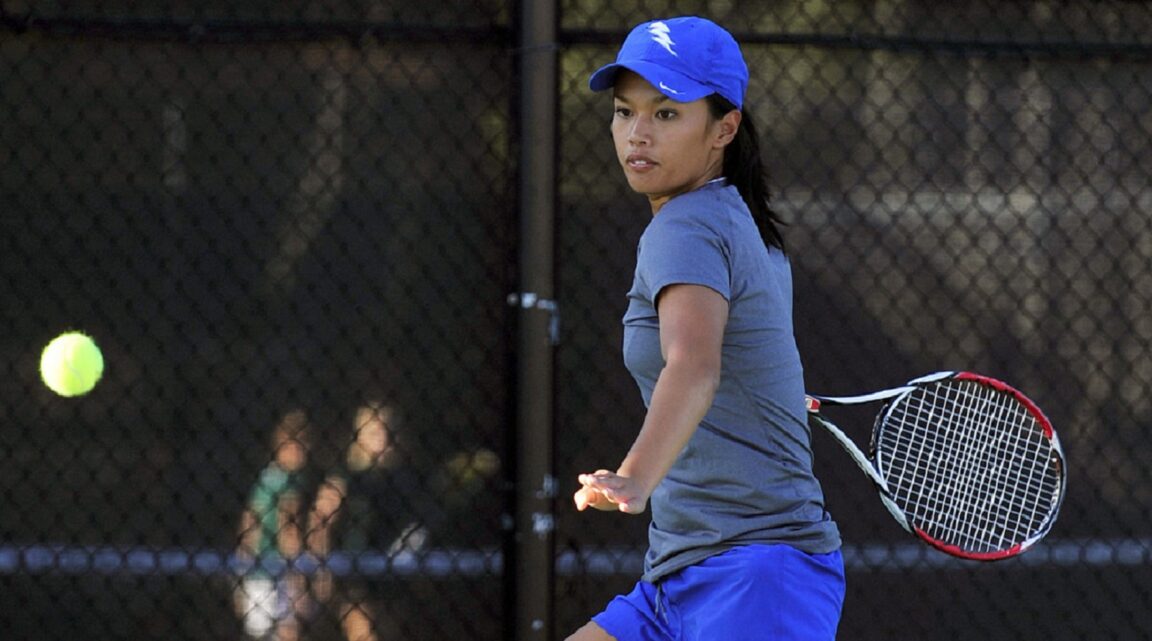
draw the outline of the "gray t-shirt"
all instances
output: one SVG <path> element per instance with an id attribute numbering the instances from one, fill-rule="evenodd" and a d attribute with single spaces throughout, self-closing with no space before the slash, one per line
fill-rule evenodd
<path id="1" fill-rule="evenodd" d="M 791 269 L 787 257 L 777 249 L 768 250 L 736 188 L 717 180 L 692 192 L 673 198 L 654 216 L 640 239 L 635 276 L 624 321 L 624 360 L 648 405 L 663 364 L 655 302 L 662 289 L 673 284 L 706 285 L 729 301 L 729 316 L 723 341 L 720 385 L 711 408 L 651 498 L 652 519 L 643 579 L 652 582 L 679 569 L 736 546 L 755 543 L 785 543 L 809 553 L 827 553 L 840 548 L 839 530 L 826 512 L 822 490 L 812 471 L 812 454 L 805 410 L 803 372 L 793 333 Z"/>

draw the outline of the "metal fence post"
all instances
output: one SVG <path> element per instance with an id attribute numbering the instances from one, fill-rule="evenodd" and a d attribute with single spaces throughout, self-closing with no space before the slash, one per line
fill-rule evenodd
<path id="1" fill-rule="evenodd" d="M 553 512 L 556 484 L 553 474 L 553 351 L 558 311 L 553 297 L 554 271 L 555 152 L 557 99 L 556 2 L 528 0 L 518 3 L 518 134 L 519 272 L 519 291 L 508 298 L 519 309 L 516 370 L 515 513 L 511 563 L 504 566 L 512 578 L 510 620 L 517 641 L 550 639 L 552 628 Z"/>

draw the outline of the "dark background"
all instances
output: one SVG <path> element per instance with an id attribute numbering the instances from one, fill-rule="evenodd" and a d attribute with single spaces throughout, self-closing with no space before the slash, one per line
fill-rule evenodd
<path id="1" fill-rule="evenodd" d="M 432 534 L 430 552 L 412 570 L 376 577 L 401 586 L 388 626 L 407 639 L 498 639 L 511 629 L 503 564 L 513 452 L 515 314 L 505 301 L 518 279 L 517 4 L 501 2 L 0 2 L 0 636 L 6 638 L 241 639 L 231 602 L 236 575 L 227 568 L 246 492 L 269 457 L 268 438 L 281 412 L 307 408 L 318 436 L 311 456 L 318 469 L 334 464 L 349 437 L 354 404 L 367 397 L 387 397 L 400 409 L 410 460 L 429 469 L 459 452 L 495 451 L 505 466 Z M 1152 153 L 1152 8 L 1140 2 L 604 2 L 560 2 L 555 262 L 561 325 L 555 372 L 556 561 L 552 631 L 560 639 L 637 578 L 647 519 L 575 512 L 568 506 L 576 472 L 618 464 L 640 423 L 643 407 L 619 357 L 620 325 L 637 241 L 649 213 L 619 176 L 607 131 L 609 99 L 586 90 L 587 74 L 611 59 L 629 27 L 647 18 L 697 13 L 718 20 L 740 39 L 753 74 L 747 105 L 757 123 L 795 271 L 797 331 L 810 389 L 829 395 L 866 392 L 939 369 L 971 369 L 1011 381 L 1043 406 L 1061 435 L 1069 462 L 1069 494 L 1050 538 L 1017 560 L 972 565 L 940 558 L 902 534 L 831 438 L 814 433 L 818 472 L 845 539 L 850 582 L 840 639 L 1139 639 L 1151 636 L 1152 492 L 1143 438 L 1152 422 Z M 91 333 L 106 354 L 106 378 L 86 397 L 62 400 L 37 380 L 40 349 L 69 328 Z M 307 638 L 335 637 L 331 614 L 310 622 Z M 839 421 L 864 440 L 867 413 Z"/>

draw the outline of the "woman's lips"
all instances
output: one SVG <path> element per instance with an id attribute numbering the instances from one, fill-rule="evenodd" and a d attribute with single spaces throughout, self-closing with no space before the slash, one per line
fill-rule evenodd
<path id="1" fill-rule="evenodd" d="M 631 169 L 635 171 L 644 171 L 649 170 L 656 166 L 657 163 L 649 157 L 637 154 L 631 154 L 626 157 L 626 165 Z"/>

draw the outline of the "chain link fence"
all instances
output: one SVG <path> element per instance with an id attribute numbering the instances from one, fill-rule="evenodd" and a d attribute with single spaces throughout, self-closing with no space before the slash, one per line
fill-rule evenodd
<path id="1" fill-rule="evenodd" d="M 0 637 L 16 639 L 339 639 L 373 631 L 382 639 L 509 639 L 517 611 L 507 553 L 514 548 L 515 406 L 516 314 L 506 302 L 518 279 L 517 4 L 505 2 L 17 2 L 0 0 L 0 285 L 3 289 L 0 455 Z M 1152 422 L 1152 153 L 1152 7 L 1138 2 L 813 2 L 564 0 L 558 7 L 556 294 L 562 320 L 555 355 L 555 508 L 551 620 L 542 622 L 541 637 L 562 638 L 638 578 L 647 519 L 573 512 L 568 501 L 577 471 L 616 465 L 643 418 L 639 395 L 620 362 L 621 315 L 647 207 L 623 182 L 608 138 L 609 99 L 586 90 L 588 73 L 612 58 L 628 27 L 651 17 L 693 13 L 710 16 L 737 34 L 752 70 L 748 109 L 757 122 L 795 271 L 797 332 L 811 390 L 846 395 L 939 369 L 973 369 L 1010 381 L 1038 400 L 1059 430 L 1069 458 L 1069 495 L 1050 538 L 1020 558 L 988 565 L 948 561 L 904 536 L 832 440 L 814 432 L 817 472 L 845 538 L 849 585 L 840 639 L 1140 639 L 1152 636 L 1152 486 L 1141 438 Z M 87 396 L 61 399 L 38 381 L 39 350 L 54 336 L 72 328 L 92 335 L 105 353 L 106 378 Z"/>

